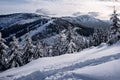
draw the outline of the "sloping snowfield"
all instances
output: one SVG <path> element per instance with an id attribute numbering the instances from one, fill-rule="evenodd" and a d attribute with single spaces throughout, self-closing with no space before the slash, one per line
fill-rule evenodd
<path id="1" fill-rule="evenodd" d="M 42 58 L 35 60 L 24 66 L 17 68 L 10 69 L 6 71 L 0 73 L 0 80 L 120 80 L 120 42 L 117 42 L 117 43 L 111 46 L 109 46 L 106 44 L 104 44 L 104 43 L 97 47 L 92 47 L 88 49 L 86 49 L 78 53 L 61 55 L 61 56 L 52 57 Z"/>

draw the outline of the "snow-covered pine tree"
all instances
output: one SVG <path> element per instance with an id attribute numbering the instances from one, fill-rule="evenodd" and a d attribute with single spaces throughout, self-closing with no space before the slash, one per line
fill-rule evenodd
<path id="1" fill-rule="evenodd" d="M 67 53 L 72 53 L 77 52 L 77 47 L 75 42 L 77 41 L 77 34 L 75 30 L 72 26 L 71 23 L 68 28 L 68 31 L 66 33 L 67 37 L 68 47 L 67 46 L 68 50 L 67 48 Z"/>
<path id="2" fill-rule="evenodd" d="M 80 42 L 80 46 L 81 50 L 80 51 L 83 49 L 90 47 L 89 46 L 89 40 L 85 37 L 80 35 L 81 38 L 78 40 L 80 40 L 79 44 Z"/>
<path id="3" fill-rule="evenodd" d="M 67 53 L 70 53 L 68 54 L 76 52 L 77 50 L 75 42 L 74 43 L 73 39 L 71 39 L 69 45 L 68 43 L 68 48 Z"/>
<path id="4" fill-rule="evenodd" d="M 114 6 L 114 10 L 111 18 L 110 19 L 112 22 L 111 27 L 111 31 L 114 35 L 115 34 L 119 31 L 120 25 L 119 23 L 120 21 L 118 17 L 117 11 Z"/>
<path id="5" fill-rule="evenodd" d="M 107 30 L 101 30 L 101 42 L 106 43 L 108 41 L 109 37 L 109 32 L 110 34 L 109 30 L 105 29 Z"/>
<path id="6" fill-rule="evenodd" d="M 48 44 L 47 44 L 44 42 L 42 42 L 42 48 L 41 49 L 43 57 L 48 57 Z"/>
<path id="7" fill-rule="evenodd" d="M 32 40 L 30 37 L 28 28 L 27 31 L 28 31 L 25 36 L 25 41 L 23 47 L 24 54 L 22 55 L 23 61 L 24 65 L 25 64 L 33 60 L 34 58 L 33 54 L 34 56 L 34 51 L 35 45 L 33 45 Z"/>
<path id="8" fill-rule="evenodd" d="M 74 49 L 73 47 L 74 51 L 74 52 L 78 52 L 82 50 L 86 47 L 85 42 L 86 41 L 84 37 L 81 35 L 79 35 L 74 29 L 74 37 L 70 40 L 74 40 L 71 42 L 74 42 Z"/>
<path id="9" fill-rule="evenodd" d="M 88 39 L 89 40 L 88 47 L 90 47 L 94 45 L 94 40 L 92 35 L 90 35 Z"/>
<path id="10" fill-rule="evenodd" d="M 36 45 L 35 51 L 33 57 L 34 55 L 35 60 L 36 59 L 40 57 L 43 57 L 44 55 L 43 56 L 44 50 L 43 49 L 43 45 L 41 41 L 37 40 Z"/>
<path id="11" fill-rule="evenodd" d="M 49 53 L 47 53 L 50 58 L 53 54 L 53 46 L 49 45 L 51 46 L 48 46 L 47 50 L 48 48 L 47 52 Z"/>
<path id="12" fill-rule="evenodd" d="M 63 54 L 65 54 L 67 50 L 67 39 L 66 41 L 67 38 L 66 33 L 66 29 L 62 31 L 61 32 L 58 36 L 56 42 L 55 40 L 55 45 L 53 47 L 53 56 L 57 56 Z"/>
<path id="13" fill-rule="evenodd" d="M 93 38 L 93 42 L 94 42 L 93 46 L 97 46 L 98 45 L 100 41 L 100 37 L 99 30 L 98 29 L 94 29 Z"/>
<path id="14" fill-rule="evenodd" d="M 93 39 L 92 37 L 93 41 L 92 43 L 95 43 L 91 46 L 96 46 L 104 42 L 107 42 L 108 40 L 108 38 L 109 34 L 107 30 L 97 29 L 96 28 L 93 34 Z"/>
<path id="15" fill-rule="evenodd" d="M 66 29 L 62 31 L 61 32 L 58 36 L 57 40 L 54 47 L 53 48 L 53 54 L 56 55 L 54 56 L 68 53 L 72 53 L 80 51 L 83 49 L 88 47 L 89 45 L 89 41 L 82 36 L 76 32 L 77 31 L 75 30 L 80 28 L 75 28 L 70 24 L 68 28 L 69 29 Z"/>
<path id="16" fill-rule="evenodd" d="M 0 31 L 0 71 L 3 70 L 4 70 L 8 67 L 6 66 L 8 62 L 7 57 L 7 52 L 8 46 L 5 44 L 6 40 L 2 38 L 2 35 Z"/>
<path id="17" fill-rule="evenodd" d="M 21 50 L 20 51 L 20 46 L 18 44 L 18 39 L 14 36 L 13 35 L 13 40 L 14 41 L 10 42 L 10 51 L 9 55 L 10 53 L 9 61 L 9 65 L 8 63 L 9 67 L 18 67 L 23 65 L 22 58 L 22 54 L 23 54 Z"/>
<path id="18" fill-rule="evenodd" d="M 87 48 L 89 47 L 89 39 L 86 38 L 84 44 L 86 49 Z"/>
<path id="19" fill-rule="evenodd" d="M 111 18 L 110 19 L 112 23 L 111 25 L 110 32 L 110 37 L 109 35 L 110 38 L 108 42 L 109 43 L 111 44 L 116 42 L 116 41 L 120 40 L 120 19 L 118 18 L 117 9 L 116 11 L 115 7 L 114 5 L 114 10 Z"/>

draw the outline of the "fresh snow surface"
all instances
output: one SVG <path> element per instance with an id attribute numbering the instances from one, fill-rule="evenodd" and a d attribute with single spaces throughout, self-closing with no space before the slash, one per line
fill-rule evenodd
<path id="1" fill-rule="evenodd" d="M 29 63 L 24 66 L 17 68 L 10 69 L 6 71 L 0 73 L 0 80 L 120 80 L 120 75 L 119 77 L 120 71 L 120 42 L 117 42 L 117 43 L 111 46 L 108 46 L 108 45 L 104 43 L 99 46 L 95 47 L 92 47 L 84 50 L 78 53 L 61 55 L 62 56 L 51 57 L 41 58 L 33 61 Z"/>

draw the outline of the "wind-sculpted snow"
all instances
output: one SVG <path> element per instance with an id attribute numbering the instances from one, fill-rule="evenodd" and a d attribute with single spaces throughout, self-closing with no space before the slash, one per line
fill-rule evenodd
<path id="1" fill-rule="evenodd" d="M 111 46 L 109 46 L 105 44 L 101 44 L 101 45 L 97 47 L 93 47 L 88 49 L 86 49 L 78 53 L 70 54 L 66 54 L 61 56 L 53 57 L 43 58 L 33 61 L 30 63 L 22 67 L 8 70 L 4 72 L 0 73 L 0 80 L 70 80 L 68 79 L 73 80 L 119 80 L 120 78 L 119 76 L 120 72 L 120 68 L 119 70 L 120 64 L 120 44 L 119 42 Z"/>

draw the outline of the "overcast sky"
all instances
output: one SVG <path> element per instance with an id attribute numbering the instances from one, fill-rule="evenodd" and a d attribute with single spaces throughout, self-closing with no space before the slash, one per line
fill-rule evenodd
<path id="1" fill-rule="evenodd" d="M 74 14 L 74 15 L 83 14 L 87 14 L 91 15 L 99 17 L 97 18 L 106 19 L 110 17 L 108 16 L 112 13 L 113 9 L 113 6 L 116 5 L 116 9 L 117 9 L 119 14 L 120 10 L 120 0 L 116 0 L 116 2 L 113 1 L 115 0 L 0 0 L 0 14 L 4 14 L 15 13 L 25 12 L 29 13 L 30 12 L 34 13 L 37 9 L 40 9 L 39 13 L 41 10 L 42 14 L 44 12 L 49 15 L 52 16 L 70 16 Z"/>

